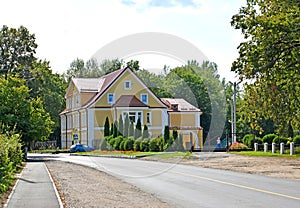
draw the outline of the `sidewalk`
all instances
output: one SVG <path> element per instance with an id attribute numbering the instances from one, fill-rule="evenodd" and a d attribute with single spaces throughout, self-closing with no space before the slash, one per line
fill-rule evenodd
<path id="1" fill-rule="evenodd" d="M 58 208 L 63 207 L 61 202 L 58 198 L 56 193 L 57 193 L 44 162 L 39 160 L 32 160 L 27 162 L 26 166 L 23 171 L 12 194 L 10 199 L 8 201 L 7 208 Z"/>

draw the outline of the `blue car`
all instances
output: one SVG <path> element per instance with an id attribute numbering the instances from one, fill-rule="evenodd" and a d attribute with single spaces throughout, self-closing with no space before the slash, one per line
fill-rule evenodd
<path id="1" fill-rule="evenodd" d="M 75 144 L 70 147 L 70 153 L 81 152 L 89 152 L 94 150 L 95 149 L 87 145 L 81 144 L 77 143 L 79 144 Z"/>

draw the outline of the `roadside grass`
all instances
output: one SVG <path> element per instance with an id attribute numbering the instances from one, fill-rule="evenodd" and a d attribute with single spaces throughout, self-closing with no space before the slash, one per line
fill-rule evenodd
<path id="1" fill-rule="evenodd" d="M 160 158 L 164 159 L 177 158 L 183 158 L 188 159 L 193 157 L 191 152 L 147 152 L 127 151 L 106 151 L 94 150 L 96 151 L 88 152 L 78 152 L 74 154 L 86 155 L 90 155 L 109 156 L 120 156 L 145 157 Z"/>
<path id="2" fill-rule="evenodd" d="M 273 153 L 269 151 L 268 152 L 258 151 L 257 152 L 253 151 L 242 151 L 240 152 L 230 152 L 230 154 L 234 154 L 246 156 L 250 156 L 263 157 L 275 157 L 292 158 L 300 158 L 300 154 L 298 153 L 299 154 L 290 155 L 289 152 L 287 152 L 284 154 L 280 154 L 279 152 Z"/>

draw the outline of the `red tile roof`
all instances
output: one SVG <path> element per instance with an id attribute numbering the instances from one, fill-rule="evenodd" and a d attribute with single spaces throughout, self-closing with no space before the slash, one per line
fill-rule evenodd
<path id="1" fill-rule="evenodd" d="M 183 112 L 181 111 L 188 112 L 200 112 L 202 111 L 198 108 L 194 106 L 185 100 L 181 98 L 161 98 L 162 102 L 164 102 L 168 107 L 168 111 L 176 111 Z"/>
<path id="2" fill-rule="evenodd" d="M 131 95 L 121 95 L 119 99 L 117 100 L 113 106 L 114 107 L 147 107 L 149 106 L 145 104 L 136 97 L 137 96 Z"/>

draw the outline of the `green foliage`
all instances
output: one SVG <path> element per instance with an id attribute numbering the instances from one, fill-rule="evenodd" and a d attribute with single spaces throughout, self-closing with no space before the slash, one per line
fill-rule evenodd
<path id="1" fill-rule="evenodd" d="M 141 146 L 142 138 L 139 138 L 135 140 L 133 145 L 134 151 L 141 151 L 140 146 Z"/>
<path id="2" fill-rule="evenodd" d="M 125 140 L 123 149 L 126 151 L 134 150 L 133 149 L 134 140 L 129 138 L 126 138 Z"/>
<path id="3" fill-rule="evenodd" d="M 28 30 L 23 26 L 21 26 L 17 29 L 7 27 L 5 24 L 0 31 L 0 49 L 1 47 L 0 54 L 0 72 L 5 74 L 5 76 L 12 73 L 23 73 L 25 68 L 30 68 L 35 58 L 34 56 L 37 45 L 35 42 L 35 34 L 30 34 Z"/>
<path id="4" fill-rule="evenodd" d="M 280 137 L 282 136 L 278 136 L 274 138 L 272 142 L 278 144 L 282 143 L 287 144 L 289 140 L 288 138 Z"/>
<path id="5" fill-rule="evenodd" d="M 262 139 L 252 134 L 248 134 L 244 136 L 242 140 L 243 144 L 247 145 L 248 147 L 253 149 L 254 147 L 254 143 L 262 144 L 260 143 L 262 143 Z"/>
<path id="6" fill-rule="evenodd" d="M 110 135 L 110 128 L 109 130 L 110 126 L 108 117 L 107 116 L 105 121 L 104 128 L 104 137 L 106 137 Z"/>
<path id="7" fill-rule="evenodd" d="M 144 152 L 148 152 L 149 150 L 149 139 L 142 139 L 141 143 L 140 144 L 140 151 Z"/>
<path id="8" fill-rule="evenodd" d="M 114 129 L 114 123 L 111 123 L 110 131 L 110 135 L 113 135 Z"/>
<path id="9" fill-rule="evenodd" d="M 293 142 L 296 144 L 300 144 L 300 135 L 298 135 L 293 138 Z"/>
<path id="10" fill-rule="evenodd" d="M 14 175 L 16 171 L 16 168 L 22 164 L 23 154 L 21 149 L 20 136 L 16 134 L 14 134 L 9 136 L 2 134 L 0 134 L 0 195 L 7 190 L 9 186 L 12 182 L 14 178 Z"/>
<path id="11" fill-rule="evenodd" d="M 169 144 L 170 140 L 170 130 L 169 126 L 165 126 L 164 129 L 164 136 L 163 134 L 164 139 L 164 143 Z"/>
<path id="12" fill-rule="evenodd" d="M 244 107 L 245 113 L 250 123 L 253 123 L 255 127 L 259 128 L 258 120 L 263 117 L 272 119 L 277 127 L 280 134 L 289 137 L 293 137 L 293 129 L 300 129 L 300 116 L 299 112 L 300 106 L 299 98 L 300 94 L 300 75 L 299 71 L 300 61 L 299 57 L 300 51 L 300 32 L 299 28 L 300 20 L 300 9 L 298 0 L 278 0 L 274 1 L 264 0 L 247 0 L 246 6 L 241 7 L 238 14 L 233 16 L 231 23 L 234 28 L 240 30 L 244 37 L 244 41 L 239 46 L 239 56 L 236 61 L 232 64 L 232 70 L 239 74 L 240 79 L 249 79 L 248 83 L 245 87 Z"/>
<path id="13" fill-rule="evenodd" d="M 134 136 L 134 126 L 133 121 L 130 121 L 129 129 L 128 136 L 130 137 Z"/>
<path id="14" fill-rule="evenodd" d="M 129 126 L 130 122 L 129 119 L 128 114 L 126 114 L 124 122 L 124 125 L 123 136 L 127 138 L 129 137 Z"/>
<path id="15" fill-rule="evenodd" d="M 149 137 L 148 126 L 146 125 L 144 125 L 142 136 L 143 140 L 144 138 L 148 138 Z"/>
<path id="16" fill-rule="evenodd" d="M 22 133 L 22 141 L 27 142 L 34 140 L 45 140 L 49 136 L 53 129 L 53 123 L 50 117 L 49 113 L 46 112 L 40 99 L 29 99 L 29 90 L 25 84 L 23 80 L 9 76 L 6 80 L 0 77 L 0 120 L 4 125 L 4 132 L 13 130 L 17 133 Z"/>
<path id="17" fill-rule="evenodd" d="M 119 120 L 118 125 L 119 123 L 118 130 L 118 136 L 122 136 L 123 134 L 123 125 L 124 125 L 122 116 L 120 113 Z"/>
<path id="18" fill-rule="evenodd" d="M 123 137 L 121 136 L 117 136 L 119 137 L 114 138 L 113 148 L 116 150 L 120 150 L 121 145 L 120 147 L 120 145 L 123 140 Z"/>
<path id="19" fill-rule="evenodd" d="M 115 138 L 119 135 L 118 126 L 118 121 L 115 121 L 113 127 L 113 137 Z"/>
<path id="20" fill-rule="evenodd" d="M 142 136 L 142 134 L 141 130 L 142 130 L 141 126 L 141 122 L 140 118 L 138 118 L 136 126 L 134 133 L 134 138 L 136 139 Z"/>
<path id="21" fill-rule="evenodd" d="M 100 141 L 99 148 L 101 150 L 112 150 L 112 145 L 111 147 L 110 142 L 112 138 L 113 137 L 109 136 L 107 137 L 106 137 Z"/>
<path id="22" fill-rule="evenodd" d="M 275 134 L 269 134 L 265 135 L 262 139 L 262 142 L 265 143 L 272 144 L 272 143 L 274 140 L 275 139 L 279 137 Z"/>
<path id="23" fill-rule="evenodd" d="M 149 151 L 154 152 L 164 151 L 164 141 L 162 137 L 158 137 L 160 138 L 154 138 L 150 139 L 149 144 Z"/>
<path id="24" fill-rule="evenodd" d="M 173 130 L 172 133 L 173 140 L 176 141 L 178 138 L 178 131 L 177 130 Z"/>

